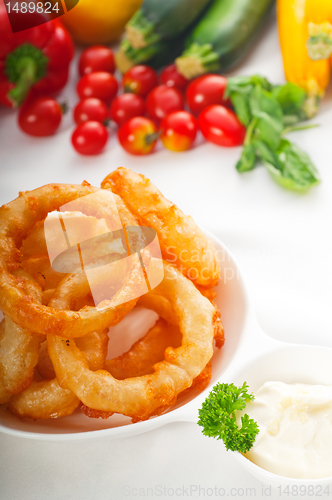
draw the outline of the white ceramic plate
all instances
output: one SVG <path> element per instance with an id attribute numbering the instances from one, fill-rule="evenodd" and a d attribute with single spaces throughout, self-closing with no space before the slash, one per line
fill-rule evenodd
<path id="1" fill-rule="evenodd" d="M 216 349 L 212 360 L 213 374 L 209 388 L 201 394 L 196 394 L 193 390 L 190 396 L 179 398 L 178 402 L 164 415 L 152 418 L 147 421 L 132 424 L 130 418 L 116 414 L 106 420 L 88 418 L 78 410 L 71 416 L 52 420 L 42 420 L 20 419 L 9 412 L 2 405 L 0 409 L 0 431 L 17 436 L 34 439 L 45 440 L 65 440 L 95 438 L 107 435 L 115 438 L 132 435 L 148 431 L 172 421 L 187 420 L 195 419 L 198 407 L 202 400 L 204 395 L 220 378 L 230 363 L 239 344 L 240 339 L 243 334 L 248 308 L 247 300 L 243 282 L 233 258 L 221 242 L 211 235 L 209 235 L 218 251 L 222 269 L 222 274 L 220 282 L 216 290 L 217 294 L 216 301 L 220 309 L 222 318 L 226 333 L 226 341 L 224 347 L 220 350 Z M 135 311 L 122 323 L 110 331 L 113 346 L 117 338 L 116 349 L 111 353 L 114 357 L 129 348 L 135 338 L 131 337 L 128 328 L 131 322 L 135 325 L 134 330 L 142 335 L 144 331 L 140 331 L 144 321 L 152 323 L 151 313 L 144 310 L 140 312 Z M 126 336 L 117 334 L 125 329 Z M 147 330 L 150 325 L 145 325 L 145 331 Z"/>

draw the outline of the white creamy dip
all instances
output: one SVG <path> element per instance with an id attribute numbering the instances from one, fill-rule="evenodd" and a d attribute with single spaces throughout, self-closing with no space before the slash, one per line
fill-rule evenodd
<path id="1" fill-rule="evenodd" d="M 290 384 L 271 381 L 263 384 L 255 394 L 255 401 L 247 403 L 246 409 L 238 413 L 238 419 L 244 412 L 257 422 L 260 431 L 251 450 L 245 454 L 245 457 L 264 469 L 279 475 L 295 478 L 310 479 L 332 476 L 332 387 L 320 385 Z"/>

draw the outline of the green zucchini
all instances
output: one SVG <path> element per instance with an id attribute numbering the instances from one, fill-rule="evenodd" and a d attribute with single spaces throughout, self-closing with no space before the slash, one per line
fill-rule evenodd
<path id="1" fill-rule="evenodd" d="M 182 55 L 176 61 L 178 71 L 188 79 L 210 71 L 226 70 L 238 62 L 247 52 L 260 30 L 263 26 L 276 0 L 214 0 L 210 7 L 185 41 L 186 48 Z"/>
<path id="2" fill-rule="evenodd" d="M 143 48 L 149 45 L 154 44 L 162 40 L 168 40 L 176 37 L 185 31 L 198 17 L 212 0 L 145 0 L 140 8 L 126 25 L 126 31 L 127 37 L 132 47 L 136 49 Z"/>
<path id="3" fill-rule="evenodd" d="M 128 39 L 126 37 L 121 43 L 119 50 L 115 54 L 115 60 L 117 69 L 123 74 L 135 65 L 149 62 L 155 55 L 164 49 L 163 42 L 158 42 L 149 46 L 137 49 L 133 48 Z"/>
<path id="4" fill-rule="evenodd" d="M 169 41 L 159 41 L 151 45 L 138 49 L 134 49 L 126 38 L 121 42 L 120 49 L 116 52 L 115 57 L 117 69 L 123 74 L 135 65 L 146 63 L 153 68 L 158 69 L 173 62 L 175 58 L 181 54 L 184 47 L 185 36 L 182 35 Z"/>

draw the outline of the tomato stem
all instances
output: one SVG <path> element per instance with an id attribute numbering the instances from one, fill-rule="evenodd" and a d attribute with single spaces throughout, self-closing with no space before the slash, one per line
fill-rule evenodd
<path id="1" fill-rule="evenodd" d="M 60 104 L 61 110 L 63 115 L 65 115 L 70 109 L 70 107 L 69 107 L 67 102 L 65 101 L 61 103 Z"/>
<path id="2" fill-rule="evenodd" d="M 149 145 L 156 141 L 160 136 L 160 132 L 155 132 L 153 133 L 147 134 L 145 137 L 145 142 L 148 146 Z"/>

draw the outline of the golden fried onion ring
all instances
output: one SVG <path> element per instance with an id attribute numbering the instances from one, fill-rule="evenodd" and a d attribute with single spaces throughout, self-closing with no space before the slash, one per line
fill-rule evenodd
<path id="1" fill-rule="evenodd" d="M 153 368 L 154 364 L 163 360 L 165 350 L 169 347 L 176 348 L 181 345 L 182 337 L 180 330 L 178 326 L 168 324 L 164 319 L 159 319 L 156 323 L 143 337 L 136 341 L 128 351 L 117 357 L 110 360 L 106 360 L 105 364 L 105 368 L 115 379 L 122 380 L 129 378 L 136 377 L 153 373 Z"/>
<path id="2" fill-rule="evenodd" d="M 0 404 L 8 402 L 13 394 L 17 394 L 29 387 L 33 379 L 34 369 L 38 360 L 38 351 L 40 343 L 45 339 L 45 335 L 37 335 L 29 331 L 14 323 L 6 314 L 0 325 Z M 21 271 L 16 271 L 16 278 L 20 284 L 22 291 L 35 299 L 37 303 L 41 302 L 41 291 L 38 285 L 32 282 L 30 276 Z"/>
<path id="3" fill-rule="evenodd" d="M 135 305 L 136 300 L 127 301 L 128 296 L 132 296 L 132 290 L 141 286 L 142 276 L 138 264 L 128 276 L 121 290 L 110 301 L 104 301 L 103 308 L 93 307 L 87 307 L 80 311 L 59 311 L 51 307 L 41 305 L 26 295 L 20 288 L 16 277 L 11 274 L 12 270 L 19 266 L 19 253 L 17 249 L 33 225 L 46 217 L 48 212 L 56 210 L 74 200 L 78 200 L 79 206 L 90 215 L 97 216 L 106 220 L 117 219 L 119 214 L 123 226 L 130 225 L 136 225 L 136 220 L 125 207 L 121 199 L 116 198 L 118 212 L 109 201 L 103 199 L 103 191 L 87 186 L 83 186 L 59 184 L 51 184 L 29 192 L 21 193 L 18 198 L 0 208 L 0 309 L 9 317 L 23 328 L 39 333 L 57 334 L 70 338 L 82 336 L 96 329 L 101 330 L 119 321 Z M 98 192 L 98 205 L 92 202 L 87 195 Z"/>
<path id="4" fill-rule="evenodd" d="M 163 361 L 155 364 L 153 374 L 122 380 L 118 380 L 105 370 L 91 371 L 84 356 L 73 341 L 56 336 L 48 335 L 47 339 L 49 352 L 59 383 L 63 388 L 72 390 L 84 405 L 97 410 L 120 413 L 141 420 L 149 418 L 160 407 L 174 403 L 178 394 L 192 385 L 193 379 L 200 374 L 212 357 L 213 351 L 214 325 L 215 309 L 211 303 L 199 293 L 191 281 L 186 278 L 175 268 L 164 262 L 164 280 L 157 286 L 158 293 L 165 296 L 169 301 L 179 321 L 180 330 L 182 334 L 182 345 L 177 348 L 168 347 L 165 352 Z M 161 263 L 157 260 L 153 260 L 151 265 L 158 267 Z"/>
<path id="5" fill-rule="evenodd" d="M 33 381 L 29 387 L 10 399 L 8 407 L 11 412 L 22 418 L 27 417 L 35 419 L 43 419 L 56 418 L 71 415 L 81 402 L 72 391 L 60 387 L 56 378 L 53 367 L 48 355 L 45 351 L 45 345 L 41 344 L 39 352 L 39 359 L 37 369 L 41 375 L 51 380 Z M 59 286 L 50 302 L 50 306 L 57 310 L 62 309 L 71 309 L 72 303 L 81 298 L 85 299 L 90 289 L 86 276 L 82 273 L 75 275 L 70 275 L 65 278 Z M 103 369 L 107 354 L 108 338 L 107 330 L 102 331 L 89 333 L 77 339 L 77 344 L 84 356 L 91 370 Z"/>
<path id="6" fill-rule="evenodd" d="M 51 380 L 33 381 L 28 388 L 10 399 L 8 407 L 11 412 L 22 418 L 27 417 L 35 419 L 42 419 L 57 418 L 70 415 L 79 406 L 80 401 L 72 391 L 64 389 L 60 387 L 56 378 L 52 378 Z M 106 329 L 102 332 L 94 332 L 78 339 L 80 347 L 85 356 L 91 370 L 97 370 L 103 368 L 107 353 L 108 335 Z"/>
<path id="7" fill-rule="evenodd" d="M 21 417 L 27 417 L 35 419 L 43 419 L 56 418 L 71 415 L 81 402 L 72 391 L 60 387 L 57 380 L 50 360 L 45 350 L 45 345 L 41 344 L 39 352 L 39 359 L 37 369 L 41 375 L 52 380 L 33 381 L 29 387 L 10 399 L 8 407 L 11 412 Z M 83 354 L 91 370 L 103 369 L 107 354 L 108 338 L 107 329 L 100 332 L 93 332 L 77 339 L 77 343 Z M 65 307 L 69 309 L 72 301 L 71 289 L 62 284 L 65 294 L 59 301 L 55 295 L 49 304 L 56 309 L 61 307 Z M 79 275 L 82 279 L 82 285 L 76 290 L 76 294 L 85 295 L 87 282 L 83 275 Z M 69 279 L 65 279 L 64 281 L 65 285 Z"/>
<path id="8" fill-rule="evenodd" d="M 164 259 L 173 263 L 190 279 L 196 283 L 207 287 L 211 287 L 217 284 L 219 277 L 219 265 L 215 249 L 211 241 L 197 226 L 192 218 L 186 215 L 174 204 L 165 198 L 162 194 L 147 178 L 128 169 L 121 167 L 107 176 L 101 184 L 102 188 L 109 188 L 123 199 L 128 208 L 139 220 L 142 225 L 151 227 L 157 232 Z"/>
<path id="9" fill-rule="evenodd" d="M 152 373 L 154 364 L 163 359 L 165 349 L 169 346 L 178 347 L 181 343 L 181 334 L 179 328 L 175 326 L 169 327 L 165 321 L 161 319 L 147 333 L 144 337 L 138 340 L 129 351 L 111 360 L 105 361 L 107 354 L 108 336 L 107 331 L 90 333 L 75 340 L 75 345 L 85 354 L 90 370 L 95 371 L 106 367 L 114 377 L 120 379 Z M 46 342 L 40 346 L 37 370 L 46 380 L 39 382 L 33 381 L 29 387 L 16 396 L 11 398 L 8 408 L 13 413 L 22 418 L 26 417 L 37 419 L 57 418 L 70 415 L 81 403 L 72 391 L 60 387 L 57 381 L 52 363 L 47 352 Z M 70 308 L 72 300 L 71 291 L 63 285 L 61 296 L 52 300 L 52 306 L 56 308 L 63 307 Z M 82 406 L 82 410 L 87 416 L 96 418 L 100 417 L 107 418 L 114 412 L 103 412 Z M 76 290 L 76 299 L 80 298 L 80 294 L 85 294 L 86 289 L 82 287 Z"/>
<path id="10" fill-rule="evenodd" d="M 144 336 L 134 343 L 129 350 L 116 358 L 106 361 L 105 366 L 112 376 L 118 380 L 150 374 L 154 372 L 153 366 L 164 359 L 164 353 L 167 347 L 177 348 L 181 345 L 182 337 L 179 327 L 174 325 L 169 325 L 164 319 L 160 318 L 156 323 Z M 206 388 L 210 381 L 212 374 L 211 362 L 209 362 L 200 374 L 194 378 L 192 385 L 180 393 L 179 396 L 185 395 L 193 390 L 200 392 Z M 106 412 L 92 409 L 82 403 L 80 408 L 83 413 L 90 418 L 101 418 L 106 419 L 112 416 L 113 412 Z M 171 405 L 166 405 L 158 408 L 154 414 L 160 414 Z M 134 418 L 133 422 L 140 419 Z"/>
<path id="11" fill-rule="evenodd" d="M 71 415 L 81 402 L 70 390 L 66 390 L 60 387 L 56 378 L 51 380 L 33 381 L 28 388 L 10 399 L 8 409 L 14 414 L 22 418 L 42 419 L 57 418 Z"/>
<path id="12" fill-rule="evenodd" d="M 159 294 L 157 289 L 152 289 L 149 293 L 142 296 L 138 299 L 137 305 L 154 311 L 172 325 L 177 325 L 177 319 L 169 301 L 164 296 Z M 210 301 L 215 306 L 215 314 L 213 322 L 215 331 L 214 336 L 216 347 L 220 349 L 224 344 L 224 329 L 221 321 L 220 312 L 213 300 L 216 294 L 211 289 L 203 290 L 201 288 L 200 293 Z"/>

